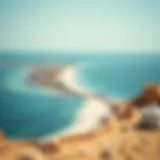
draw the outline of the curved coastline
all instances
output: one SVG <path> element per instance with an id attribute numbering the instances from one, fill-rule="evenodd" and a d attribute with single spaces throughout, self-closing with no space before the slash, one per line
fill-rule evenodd
<path id="1" fill-rule="evenodd" d="M 58 137 L 62 135 L 75 134 L 90 132 L 100 126 L 100 121 L 110 113 L 110 109 L 104 98 L 96 94 L 78 83 L 78 68 L 83 64 L 69 64 L 71 65 L 65 64 L 60 65 L 55 64 L 55 65 L 45 66 L 35 66 L 37 65 L 31 67 L 25 66 L 21 68 L 14 69 L 10 71 L 5 76 L 6 81 L 5 82 L 5 86 L 10 90 L 11 88 L 11 93 L 7 92 L 7 96 L 9 94 L 15 93 L 19 98 L 14 100 L 15 104 L 27 106 L 23 101 L 27 95 L 31 98 L 37 97 L 36 99 L 45 96 L 45 100 L 47 97 L 50 99 L 55 96 L 63 96 L 67 98 L 64 98 L 70 100 L 74 96 L 84 100 L 77 106 L 77 110 L 75 113 L 74 118 L 71 124 L 64 127 L 60 130 L 56 132 L 52 132 L 46 133 L 46 136 L 39 137 L 43 139 L 54 137 Z M 40 82 L 39 84 L 39 79 L 31 79 L 30 75 L 38 73 L 38 78 L 40 77 Z M 16 111 L 17 114 L 20 115 L 20 111 Z M 19 91 L 22 96 L 18 95 Z M 54 74 L 56 70 L 56 75 Z M 49 76 L 47 78 L 48 74 L 49 72 Z M 38 98 L 37 96 L 36 96 L 38 93 Z M 46 75 L 47 72 L 47 76 Z"/>
<path id="2" fill-rule="evenodd" d="M 77 117 L 73 125 L 70 127 L 64 130 L 65 131 L 57 135 L 57 137 L 65 135 L 76 134 L 86 133 L 91 131 L 99 127 L 100 125 L 100 120 L 110 114 L 110 108 L 109 106 L 103 98 L 98 96 L 88 89 L 87 89 L 79 84 L 77 81 L 77 68 L 80 66 L 72 65 L 65 68 L 61 73 L 58 78 L 58 80 L 64 84 L 69 90 L 68 94 L 69 93 L 71 92 L 77 94 L 75 95 L 80 95 L 84 97 L 86 99 L 83 105 L 80 109 L 79 112 L 76 117 Z"/>
<path id="3" fill-rule="evenodd" d="M 107 101 L 106 98 L 94 92 L 94 88 L 93 90 L 89 87 L 85 88 L 85 84 L 80 83 L 80 81 L 81 73 L 79 76 L 79 71 L 78 73 L 79 68 L 86 66 L 81 64 L 80 65 L 76 64 L 78 65 L 69 65 L 59 74 L 57 79 L 60 84 L 63 84 L 66 93 L 68 94 L 72 93 L 74 95 L 79 95 L 85 97 L 86 101 L 80 109 L 77 115 L 74 124 L 70 127 L 63 130 L 65 131 L 60 133 L 55 136 L 57 137 L 65 135 L 68 135 L 86 133 L 90 132 L 100 127 L 100 123 L 103 118 L 110 114 L 110 111 L 111 107 Z M 114 102 L 121 101 L 123 100 L 115 97 L 113 98 Z"/>

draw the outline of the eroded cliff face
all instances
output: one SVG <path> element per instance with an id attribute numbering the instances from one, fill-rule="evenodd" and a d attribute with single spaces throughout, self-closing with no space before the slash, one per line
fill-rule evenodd
<path id="1" fill-rule="evenodd" d="M 108 122 L 96 130 L 89 133 L 77 135 L 73 135 L 62 137 L 56 141 L 50 142 L 43 142 L 27 140 L 8 140 L 1 133 L 0 144 L 0 160 L 145 160 L 160 160 L 160 130 L 156 128 L 149 129 L 145 130 L 141 128 L 136 127 L 143 121 L 143 117 L 141 113 L 141 109 L 147 105 L 148 108 L 153 106 L 149 104 L 159 103 L 160 98 L 159 89 L 159 85 L 150 85 L 145 89 L 143 94 L 133 100 L 117 104 L 116 106 L 117 108 L 113 114 L 109 118 Z"/>
<path id="2" fill-rule="evenodd" d="M 144 87 L 144 92 L 139 96 L 135 97 L 131 102 L 133 102 L 131 103 L 140 107 L 143 107 L 150 104 L 156 103 L 160 105 L 160 85 L 156 84 L 158 85 L 154 84 L 149 84 L 151 85 L 146 85 L 145 89 Z"/>

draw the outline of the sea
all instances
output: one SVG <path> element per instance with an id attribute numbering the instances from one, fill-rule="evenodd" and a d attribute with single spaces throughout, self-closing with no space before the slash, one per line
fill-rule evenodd
<path id="1" fill-rule="evenodd" d="M 88 89 L 98 95 L 102 95 L 110 98 L 113 100 L 119 99 L 124 100 L 132 98 L 136 96 L 142 92 L 145 85 L 152 83 L 160 83 L 160 54 L 154 53 L 113 53 L 105 52 L 101 53 L 89 52 L 75 52 L 75 53 L 31 51 L 9 51 L 9 52 L 0 52 L 0 129 L 2 129 L 9 138 L 42 138 L 48 135 L 56 135 L 61 133 L 72 127 L 77 119 L 78 114 L 82 109 L 86 100 L 85 97 L 74 96 L 70 96 L 46 89 L 36 85 L 28 85 L 25 80 L 30 66 L 34 65 L 62 63 L 70 64 L 75 66 L 76 72 L 75 78 L 77 84 Z"/>

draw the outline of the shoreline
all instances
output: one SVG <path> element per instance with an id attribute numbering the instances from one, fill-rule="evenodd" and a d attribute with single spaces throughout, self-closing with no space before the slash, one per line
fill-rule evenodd
<path id="1" fill-rule="evenodd" d="M 63 132 L 58 133 L 55 135 L 50 134 L 50 135 L 45 137 L 44 139 L 49 139 L 54 137 L 59 138 L 65 136 L 76 134 L 80 134 L 87 133 L 101 127 L 101 125 L 100 123 L 102 119 L 108 117 L 106 116 L 110 114 L 110 106 L 108 105 L 107 104 L 105 99 L 101 98 L 85 88 L 80 86 L 76 81 L 76 66 L 67 66 L 59 75 L 58 80 L 59 82 L 64 84 L 69 90 L 69 92 L 75 93 L 78 95 L 80 95 L 86 98 L 86 99 L 83 105 L 78 112 L 75 117 L 76 117 L 75 121 L 69 127 L 65 128 Z"/>

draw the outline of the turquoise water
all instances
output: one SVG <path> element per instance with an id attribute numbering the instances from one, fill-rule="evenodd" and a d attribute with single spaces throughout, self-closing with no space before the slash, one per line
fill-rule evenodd
<path id="1" fill-rule="evenodd" d="M 70 97 L 48 91 L 48 90 L 35 85 L 30 86 L 25 81 L 28 70 L 28 66 L 38 64 L 45 64 L 43 63 L 52 64 L 62 62 L 78 65 L 76 79 L 79 84 L 97 93 L 105 95 L 115 99 L 127 99 L 135 96 L 141 92 L 145 84 L 150 83 L 160 83 L 160 55 L 156 54 L 107 54 L 82 54 L 78 53 L 74 54 L 67 54 L 69 53 L 61 54 L 39 53 L 29 52 L 30 54 L 12 52 L 6 53 L 0 53 L 0 124 L 0 128 L 3 129 L 7 136 L 15 138 L 16 137 L 34 138 L 45 137 L 48 135 L 56 135 L 71 127 L 76 120 L 77 114 L 82 107 L 85 100 L 79 97 Z"/>
<path id="2" fill-rule="evenodd" d="M 82 106 L 82 99 L 79 97 L 72 97 L 59 94 L 55 92 L 48 91 L 47 89 L 41 88 L 38 86 L 29 86 L 25 81 L 28 70 L 27 66 L 19 66 L 15 67 L 1 67 L 1 93 L 0 98 L 1 96 L 0 115 L 0 128 L 6 133 L 8 137 L 14 138 L 18 137 L 25 138 L 38 138 L 53 134 L 54 135 L 59 133 L 63 131 L 72 125 L 76 118 L 76 114 Z"/>
<path id="3" fill-rule="evenodd" d="M 78 78 L 77 78 L 80 84 L 88 88 L 96 93 L 98 93 L 109 97 L 115 99 L 123 99 L 121 100 L 132 98 L 136 96 L 142 92 L 144 85 L 148 84 L 149 83 L 160 83 L 160 55 L 120 55 L 122 56 L 117 55 L 117 57 L 115 56 L 104 56 L 105 61 L 93 61 L 79 67 Z"/>

